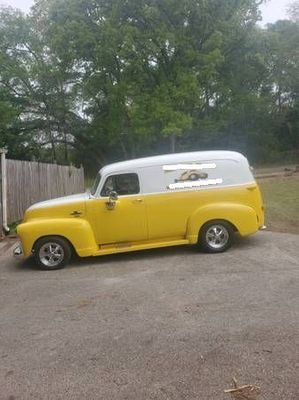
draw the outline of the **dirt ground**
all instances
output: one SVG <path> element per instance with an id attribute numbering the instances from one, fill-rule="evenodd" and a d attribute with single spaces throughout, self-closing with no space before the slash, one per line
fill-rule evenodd
<path id="1" fill-rule="evenodd" d="M 17 261 L 12 258 L 10 245 L 0 245 L 0 400 L 63 400 L 229 400 L 230 396 L 223 391 L 231 387 L 232 376 L 241 384 L 253 384 L 261 387 L 261 400 L 299 400 L 299 248 L 297 235 L 262 232 L 246 239 L 238 240 L 233 248 L 224 254 L 214 255 L 200 254 L 195 248 L 183 247 L 164 249 L 75 261 L 65 270 L 46 272 L 37 270 L 31 260 Z"/>
<path id="2" fill-rule="evenodd" d="M 296 220 L 287 220 L 283 218 L 279 218 L 277 217 L 274 219 L 268 219 L 267 222 L 267 229 L 270 231 L 276 232 L 287 233 L 299 234 L 299 222 L 296 218 Z"/>

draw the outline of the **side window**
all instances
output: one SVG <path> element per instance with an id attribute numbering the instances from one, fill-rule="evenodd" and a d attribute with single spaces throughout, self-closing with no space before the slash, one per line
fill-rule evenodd
<path id="1" fill-rule="evenodd" d="M 109 194 L 110 192 L 115 190 L 114 187 L 114 180 L 113 176 L 111 176 L 107 178 L 105 183 L 101 191 L 101 196 L 109 196 Z"/>
<path id="2" fill-rule="evenodd" d="M 133 173 L 128 173 L 124 174 L 114 175 L 108 177 L 103 187 L 101 192 L 101 196 L 109 196 L 110 191 L 115 191 L 119 195 L 127 195 L 138 194 L 140 191 L 139 180 L 137 174 Z"/>

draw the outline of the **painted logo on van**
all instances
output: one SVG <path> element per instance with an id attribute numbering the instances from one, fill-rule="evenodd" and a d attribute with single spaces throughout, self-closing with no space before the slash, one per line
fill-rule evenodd
<path id="1" fill-rule="evenodd" d="M 197 181 L 201 179 L 207 179 L 208 177 L 208 173 L 204 172 L 199 172 L 195 170 L 188 170 L 190 171 L 186 171 L 181 174 L 180 177 L 175 179 L 175 182 L 194 181 Z"/>
<path id="2" fill-rule="evenodd" d="M 182 171 L 179 176 L 173 179 L 174 183 L 167 184 L 167 189 L 173 190 L 178 189 L 195 188 L 213 185 L 217 185 L 223 183 L 223 180 L 220 178 L 209 179 L 209 176 L 207 172 L 203 171 L 205 169 L 216 169 L 216 163 L 200 164 L 194 164 L 186 164 L 166 165 L 162 167 L 165 172 L 171 172 Z"/>

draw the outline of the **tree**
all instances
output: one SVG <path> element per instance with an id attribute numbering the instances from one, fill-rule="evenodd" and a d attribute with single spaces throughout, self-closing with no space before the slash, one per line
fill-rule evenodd
<path id="1" fill-rule="evenodd" d="M 298 145 L 298 22 L 281 21 L 262 29 L 255 24 L 259 17 L 259 0 L 126 0 L 37 0 L 29 17 L 13 9 L 3 9 L 0 14 L 0 109 L 3 115 L 0 123 L 1 145 L 7 145 L 11 155 L 63 162 L 75 161 L 93 169 L 109 161 L 164 152 L 209 148 L 227 148 L 241 150 L 257 161 Z"/>
<path id="2" fill-rule="evenodd" d="M 271 50 L 271 56 L 269 59 L 269 78 L 272 83 L 273 108 L 274 112 L 273 115 L 275 123 L 273 129 L 280 144 L 285 149 L 295 148 L 299 151 L 299 135 L 297 118 L 299 117 L 298 112 L 299 90 L 299 76 L 298 72 L 299 68 L 299 23 L 288 21 L 280 21 L 270 26 L 268 30 Z"/>
<path id="3" fill-rule="evenodd" d="M 13 124 L 6 131 L 19 138 L 29 156 L 39 157 L 41 148 L 47 146 L 51 148 L 51 159 L 57 161 L 57 144 L 62 144 L 64 148 L 63 162 L 68 162 L 68 144 L 72 142 L 72 137 L 70 128 L 74 119 L 72 112 L 76 107 L 75 103 L 74 86 L 76 77 L 53 53 L 46 42 L 44 37 L 40 35 L 32 18 L 12 9 L 6 8 L 1 11 L 0 40 L 0 54 L 2 67 L 0 73 L 0 89 L 2 93 L 6 93 L 6 98 L 10 100 L 10 109 L 14 106 L 15 110 L 14 116 L 16 117 Z M 13 153 L 9 140 L 8 142 L 9 151 Z"/>
<path id="4" fill-rule="evenodd" d="M 70 0 L 66 2 L 55 2 L 55 8 L 49 11 L 51 39 L 61 57 L 73 58 L 84 68 L 84 98 L 86 102 L 85 112 L 90 118 L 92 127 L 113 146 L 119 145 L 122 150 L 122 157 L 132 157 L 139 153 L 144 144 L 153 140 L 163 140 L 163 136 L 170 136 L 171 150 L 175 150 L 175 138 L 189 131 L 198 117 L 198 110 L 204 108 L 208 113 L 213 104 L 213 88 L 217 85 L 218 71 L 225 59 L 226 44 L 236 35 L 235 28 L 241 36 L 251 29 L 258 17 L 256 1 L 220 1 L 168 0 L 163 2 L 144 0 L 132 0 L 125 3 L 119 0 L 108 2 L 104 0 L 88 1 Z M 66 53 L 62 43 L 72 42 Z"/>
<path id="5" fill-rule="evenodd" d="M 289 6 L 287 11 L 290 18 L 293 22 L 299 22 L 299 0 L 292 2 Z"/>

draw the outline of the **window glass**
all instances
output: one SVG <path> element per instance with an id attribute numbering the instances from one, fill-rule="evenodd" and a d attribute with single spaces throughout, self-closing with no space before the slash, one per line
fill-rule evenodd
<path id="1" fill-rule="evenodd" d="M 91 195 L 95 195 L 97 189 L 101 179 L 101 174 L 99 173 L 96 178 L 93 184 L 93 185 L 90 190 Z"/>
<path id="2" fill-rule="evenodd" d="M 110 191 L 115 191 L 119 195 L 126 195 L 139 194 L 140 190 L 139 182 L 137 174 L 133 173 L 128 173 L 126 174 L 114 175 L 107 178 L 101 192 L 101 196 L 109 196 Z"/>

